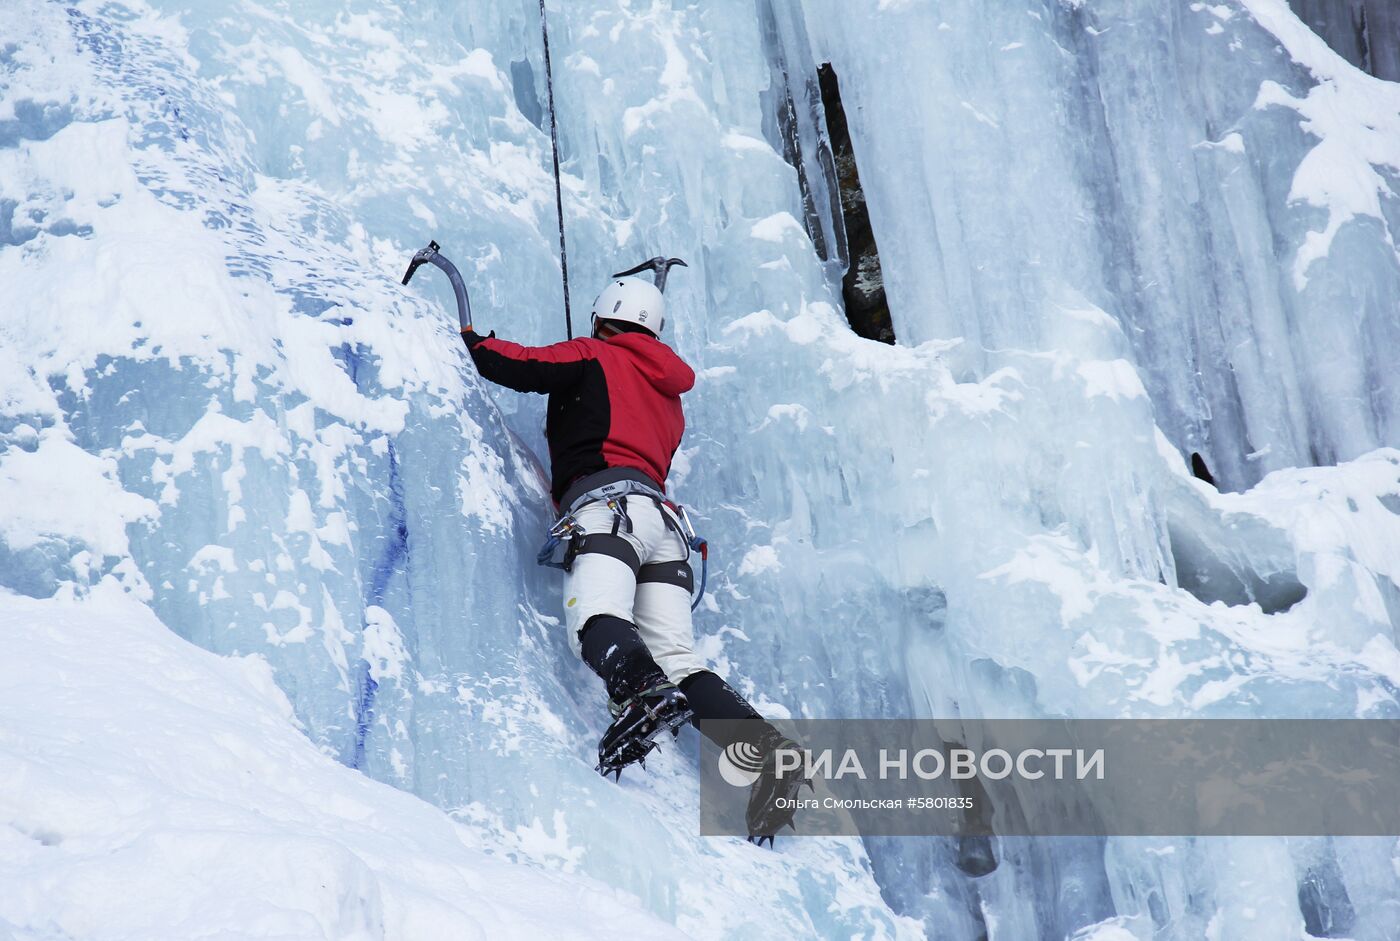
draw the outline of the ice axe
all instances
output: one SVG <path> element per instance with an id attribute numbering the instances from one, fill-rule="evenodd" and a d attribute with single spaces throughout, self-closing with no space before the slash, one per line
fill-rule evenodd
<path id="1" fill-rule="evenodd" d="M 653 272 L 654 284 L 659 291 L 664 293 L 666 283 L 670 267 L 677 265 L 688 268 L 688 263 L 679 258 L 667 258 L 663 256 L 657 256 L 625 271 L 613 274 L 612 277 L 624 277 L 638 274 L 649 269 Z"/>
<path id="2" fill-rule="evenodd" d="M 415 253 L 402 280 L 403 285 L 407 286 L 418 269 L 424 264 L 430 264 L 442 270 L 450 280 L 456 301 L 460 327 L 463 332 L 472 330 L 470 302 L 462 276 L 454 264 L 440 253 L 440 247 L 436 241 L 430 241 L 429 245 Z"/>

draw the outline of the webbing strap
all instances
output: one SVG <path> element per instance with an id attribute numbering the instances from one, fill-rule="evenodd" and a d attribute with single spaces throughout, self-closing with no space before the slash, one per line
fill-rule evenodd
<path id="1" fill-rule="evenodd" d="M 639 472 L 621 468 L 597 473 L 576 482 L 567 490 L 559 504 L 563 513 L 575 512 L 586 504 L 615 498 L 634 493 L 639 493 L 649 497 L 664 499 L 664 495 L 650 479 Z"/>
<path id="2" fill-rule="evenodd" d="M 620 527 L 625 525 L 626 530 L 629 534 L 635 530 L 627 506 L 627 497 L 623 495 L 614 499 L 610 499 L 607 504 L 614 514 L 614 519 L 612 529 L 612 534 L 617 535 Z"/>
<path id="3" fill-rule="evenodd" d="M 649 563 L 640 567 L 637 577 L 638 584 L 657 583 L 673 585 L 684 588 L 689 593 L 693 593 L 694 585 L 694 573 L 688 562 L 682 560 L 670 562 Z"/>
<path id="4" fill-rule="evenodd" d="M 652 497 L 667 529 L 681 537 L 683 541 L 689 542 L 681 524 L 674 504 L 670 501 Z"/>
<path id="5" fill-rule="evenodd" d="M 642 566 L 636 551 L 628 541 L 623 537 L 606 533 L 594 533 L 575 536 L 572 542 L 571 555 L 598 554 L 617 559 L 628 565 L 635 577 Z"/>
<path id="6" fill-rule="evenodd" d="M 652 696 L 670 689 L 678 689 L 677 685 L 667 681 L 659 683 L 621 701 L 609 700 L 608 704 L 609 712 L 615 717 L 619 717 L 628 705 L 634 702 L 641 704 L 646 709 L 644 697 Z M 650 710 L 646 710 L 648 714 L 652 714 Z"/>

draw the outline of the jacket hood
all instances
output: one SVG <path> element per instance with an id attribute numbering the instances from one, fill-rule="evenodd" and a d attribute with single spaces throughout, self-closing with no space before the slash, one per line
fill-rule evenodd
<path id="1" fill-rule="evenodd" d="M 665 343 L 649 335 L 633 332 L 619 334 L 605 341 L 611 346 L 619 347 L 627 351 L 639 372 L 660 393 L 670 396 L 678 396 L 694 387 L 695 372 Z"/>

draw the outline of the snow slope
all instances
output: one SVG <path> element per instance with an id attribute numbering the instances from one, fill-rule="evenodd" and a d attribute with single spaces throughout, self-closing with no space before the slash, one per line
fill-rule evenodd
<path id="1" fill-rule="evenodd" d="M 130 596 L 109 585 L 78 601 L 6 597 L 0 627 L 6 650 L 7 681 L 0 690 L 0 885 L 0 934 L 21 941 L 64 938 L 186 941 L 191 938 L 350 939 L 385 938 L 466 939 L 674 934 L 675 928 L 640 912 L 636 900 L 589 879 L 529 864 L 481 841 L 477 831 L 413 797 L 349 770 L 310 746 L 264 659 L 215 657 L 181 640 Z"/>

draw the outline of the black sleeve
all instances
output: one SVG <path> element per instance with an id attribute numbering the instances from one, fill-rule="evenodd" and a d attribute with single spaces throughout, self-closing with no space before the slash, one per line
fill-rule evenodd
<path id="1" fill-rule="evenodd" d="M 539 347 L 526 347 L 490 336 L 484 337 L 472 331 L 462 331 L 463 339 L 482 378 L 518 391 L 546 393 L 563 390 L 579 382 L 584 376 L 584 363 L 591 358 L 586 347 L 576 340 Z"/>

